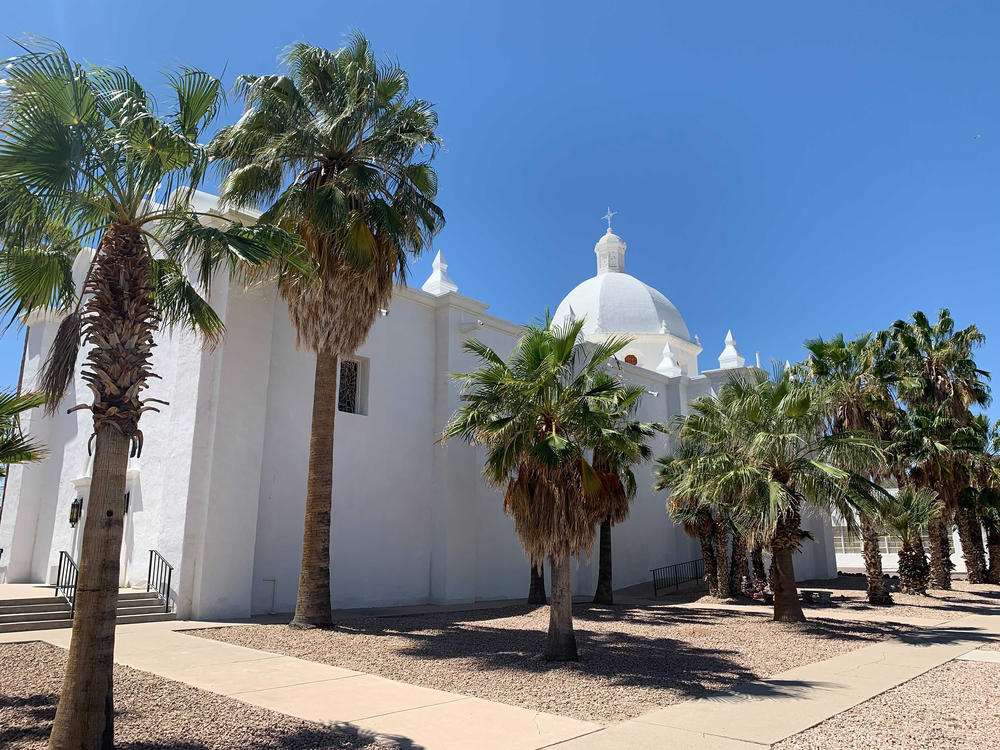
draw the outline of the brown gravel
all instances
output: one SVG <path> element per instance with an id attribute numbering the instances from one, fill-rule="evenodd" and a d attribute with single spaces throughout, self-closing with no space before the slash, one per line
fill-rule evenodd
<path id="1" fill-rule="evenodd" d="M 831 581 L 815 581 L 799 584 L 800 588 L 830 589 L 834 591 L 833 598 L 835 608 L 840 611 L 857 612 L 860 620 L 871 611 L 900 617 L 936 619 L 955 619 L 972 614 L 1000 614 L 1000 585 L 986 584 L 972 585 L 960 580 L 952 581 L 953 590 L 930 590 L 928 596 L 905 595 L 894 590 L 892 594 L 895 604 L 889 607 L 873 607 L 866 602 L 866 582 L 864 576 L 843 576 Z M 822 616 L 822 609 L 808 611 L 806 616 Z"/>
<path id="2" fill-rule="evenodd" d="M 315 750 L 372 750 L 385 747 L 368 736 L 352 735 L 349 726 L 338 730 L 289 717 L 123 666 L 115 665 L 116 748 L 136 750 L 288 750 L 296 748 Z M 0 644 L 0 663 L 3 667 L 0 683 L 0 748 L 7 750 L 41 750 L 46 747 L 66 664 L 66 651 L 40 642 Z"/>
<path id="3" fill-rule="evenodd" d="M 521 605 L 498 610 L 399 617 L 347 619 L 332 630 L 295 630 L 283 625 L 255 625 L 199 630 L 195 635 L 380 675 L 392 679 L 581 719 L 609 723 L 632 718 L 662 706 L 863 647 L 892 634 L 911 631 L 904 626 L 822 622 L 799 625 L 780 625 L 759 614 L 691 608 L 576 605 L 574 612 L 581 662 L 567 665 L 549 664 L 540 657 L 544 644 L 549 609 Z"/>
<path id="4" fill-rule="evenodd" d="M 882 750 L 889 747 L 895 750 L 994 750 L 1000 743 L 1000 664 L 966 661 L 954 661 L 943 665 L 773 746 L 773 750 Z"/>

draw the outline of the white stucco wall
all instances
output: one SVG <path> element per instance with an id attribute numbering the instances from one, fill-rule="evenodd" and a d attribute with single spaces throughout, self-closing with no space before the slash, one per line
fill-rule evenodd
<path id="1" fill-rule="evenodd" d="M 131 508 L 125 528 L 123 583 L 143 585 L 150 548 L 160 551 L 176 568 L 173 586 L 180 616 L 215 619 L 293 610 L 299 570 L 315 355 L 298 349 L 285 306 L 273 291 L 216 283 L 211 302 L 228 326 L 225 341 L 210 351 L 191 333 L 161 332 L 153 363 L 162 380 L 154 380 L 149 395 L 171 402 L 159 412 L 143 415 L 144 452 L 130 463 Z M 474 335 L 507 356 L 521 328 L 489 315 L 484 304 L 453 292 L 437 297 L 416 289 L 398 288 L 386 317 L 379 317 L 359 354 L 368 376 L 364 414 L 337 413 L 332 531 L 332 595 L 335 608 L 461 602 L 526 596 L 530 568 L 502 506 L 502 495 L 482 480 L 482 452 L 457 441 L 438 443 L 444 424 L 458 406 L 458 387 L 448 375 L 476 367 L 476 359 L 462 349 L 462 342 Z M 42 464 L 12 469 L 0 535 L 9 581 L 50 580 L 60 549 L 78 555 L 80 530 L 68 526 L 69 505 L 79 492 L 86 498 L 91 463 L 86 444 L 91 431 L 89 411 L 49 418 L 33 413 L 29 429 L 51 445 L 53 455 Z M 615 587 L 649 581 L 651 568 L 697 559 L 700 546 L 671 523 L 665 511 L 666 494 L 652 492 L 652 464 L 638 468 L 638 492 L 628 519 L 613 529 Z M 624 376 L 648 390 L 641 407 L 640 419 L 668 424 L 693 398 L 718 388 L 735 371 L 715 370 L 696 376 L 667 377 L 647 369 L 623 365 Z M 831 577 L 836 570 L 827 521 L 808 517 L 805 525 L 818 538 L 795 557 L 799 579 Z M 25 382 L 30 383 L 46 353 L 55 323 L 38 321 L 29 334 Z M 597 576 L 596 547 L 590 558 L 581 558 L 573 573 L 576 594 L 592 594 Z M 90 397 L 78 377 L 66 406 Z M 654 437 L 656 456 L 666 452 L 666 437 Z"/>

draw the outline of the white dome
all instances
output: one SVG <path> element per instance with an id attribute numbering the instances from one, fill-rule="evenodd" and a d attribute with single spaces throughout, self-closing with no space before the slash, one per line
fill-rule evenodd
<path id="1" fill-rule="evenodd" d="M 631 334 L 650 333 L 662 333 L 664 325 L 675 336 L 690 341 L 690 333 L 679 311 L 662 293 L 625 273 L 600 273 L 576 286 L 560 303 L 553 317 L 555 324 L 563 324 L 570 317 L 576 320 L 585 319 L 583 330 L 584 335 L 619 333 Z"/>

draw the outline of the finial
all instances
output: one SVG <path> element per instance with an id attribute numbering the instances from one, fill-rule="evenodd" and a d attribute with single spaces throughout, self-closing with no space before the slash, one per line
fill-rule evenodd
<path id="1" fill-rule="evenodd" d="M 440 296 L 449 293 L 457 292 L 458 288 L 447 272 L 448 265 L 439 249 L 432 263 L 432 272 L 422 286 L 422 290 L 436 296 Z"/>
<path id="2" fill-rule="evenodd" d="M 728 330 L 725 339 L 725 346 L 723 352 L 718 356 L 719 364 L 721 369 L 730 369 L 745 367 L 745 359 L 736 347 L 734 337 L 731 330 Z"/>
<path id="3" fill-rule="evenodd" d="M 608 224 L 608 233 L 611 233 L 612 229 L 611 224 L 612 217 L 618 213 L 611 210 L 610 206 L 609 206 L 606 214 L 602 218 L 606 220 Z"/>
<path id="4" fill-rule="evenodd" d="M 682 374 L 682 370 L 679 365 L 670 347 L 669 338 L 663 347 L 661 360 L 655 370 L 669 377 L 676 377 Z"/>

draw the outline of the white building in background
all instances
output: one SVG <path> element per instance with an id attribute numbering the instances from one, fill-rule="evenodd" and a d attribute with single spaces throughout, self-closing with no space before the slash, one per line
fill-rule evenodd
<path id="1" fill-rule="evenodd" d="M 189 332 L 165 330 L 158 335 L 151 395 L 170 404 L 143 417 L 144 449 L 130 464 L 121 583 L 134 586 L 145 583 L 149 550 L 156 550 L 175 567 L 172 588 L 180 617 L 214 619 L 293 610 L 299 569 L 313 382 L 313 354 L 298 349 L 285 305 L 272 288 L 245 289 L 233 283 L 215 285 L 210 303 L 225 321 L 228 335 L 214 351 Z M 482 453 L 460 442 L 438 443 L 444 425 L 459 405 L 458 388 L 448 375 L 477 365 L 461 344 L 474 336 L 506 355 L 522 330 L 519 325 L 488 314 L 486 303 L 461 295 L 440 252 L 422 289 L 397 287 L 387 314 L 379 318 L 357 356 L 340 364 L 337 393 L 323 394 L 341 405 L 336 425 L 332 536 L 333 604 L 338 608 L 455 602 L 525 597 L 530 571 L 498 492 L 482 481 Z M 646 387 L 639 418 L 669 424 L 696 397 L 710 393 L 746 364 L 729 333 L 714 368 L 699 370 L 701 347 L 675 306 L 658 291 L 625 273 L 625 243 L 609 229 L 596 245 L 597 274 L 574 288 L 556 309 L 555 319 L 584 318 L 587 340 L 625 333 L 635 340 L 624 352 L 623 376 Z M 70 508 L 76 500 L 86 513 L 92 463 L 86 448 L 92 424 L 88 413 L 60 411 L 54 418 L 33 412 L 25 426 L 52 451 L 46 462 L 11 469 L 0 529 L 0 582 L 52 582 L 61 550 L 78 560 L 83 524 L 70 525 Z M 614 529 L 615 586 L 622 587 L 650 580 L 650 569 L 698 558 L 699 546 L 668 519 L 664 493 L 652 493 L 652 466 L 643 466 L 630 518 Z M 830 523 L 814 517 L 805 521 L 814 538 L 795 559 L 799 578 L 829 578 L 837 573 Z M 24 370 L 24 384 L 34 383 L 59 323 L 53 316 L 30 316 Z M 597 574 L 596 557 L 579 560 L 572 586 L 577 594 L 592 594 Z M 78 376 L 64 402 L 67 408 L 91 396 Z M 214 197 L 197 195 L 202 211 L 215 207 Z M 667 449 L 661 436 L 654 449 L 659 456 Z"/>
<path id="2" fill-rule="evenodd" d="M 832 521 L 832 533 L 837 569 L 842 572 L 864 572 L 865 564 L 860 536 L 850 533 L 844 519 L 834 514 Z M 885 573 L 894 574 L 898 571 L 898 554 L 901 547 L 901 540 L 893 536 L 882 534 L 878 538 L 883 570 Z M 953 531 L 951 539 L 951 558 L 954 573 L 967 573 L 961 545 L 957 531 Z M 924 532 L 923 541 L 925 550 L 929 551 L 929 538 Z M 895 493 L 894 488 L 888 491 Z"/>

